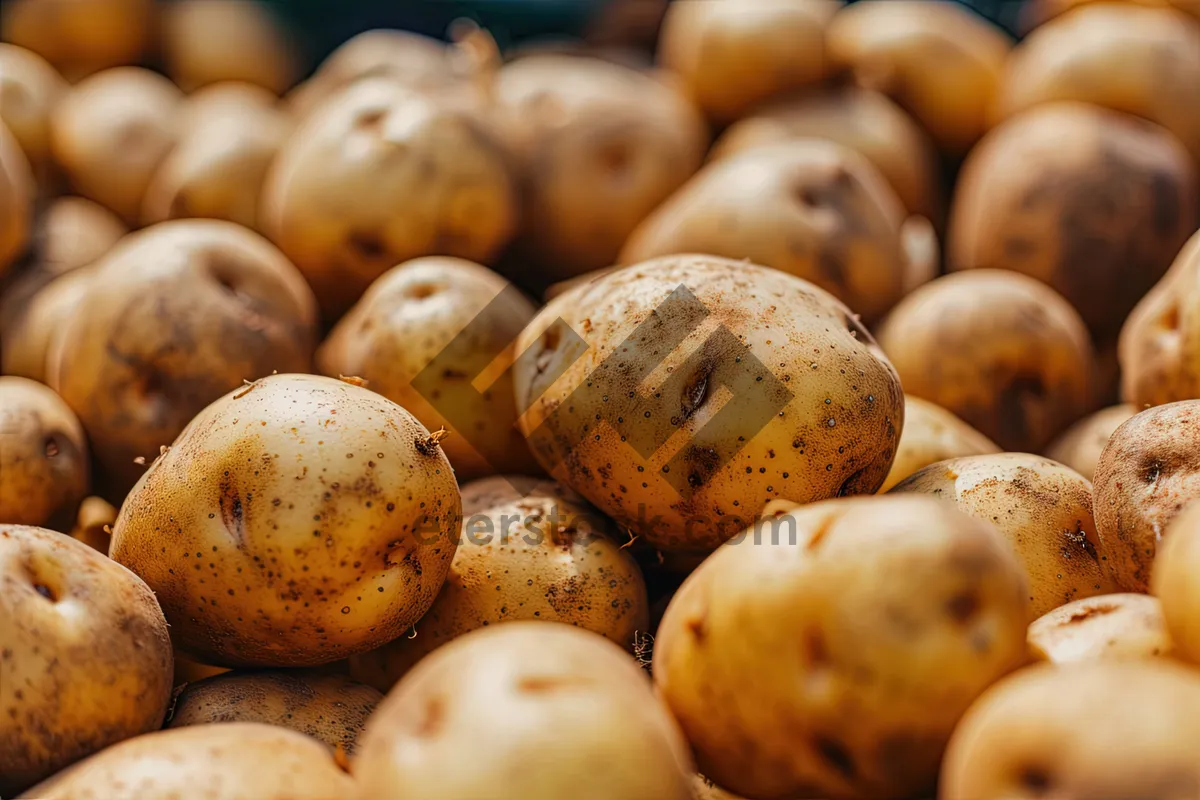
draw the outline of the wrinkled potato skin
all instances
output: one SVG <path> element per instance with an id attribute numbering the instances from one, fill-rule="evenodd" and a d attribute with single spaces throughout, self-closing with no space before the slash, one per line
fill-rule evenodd
<path id="1" fill-rule="evenodd" d="M 600 636 L 557 623 L 513 622 L 468 634 L 428 656 L 391 692 L 368 722 L 354 767 L 361 800 L 390 796 L 396 800 L 560 800 L 566 796 L 581 800 L 692 800 L 690 783 L 693 768 L 687 746 L 669 713 L 654 695 L 645 674 L 630 656 Z M 469 763 L 461 759 L 465 749 L 473 753 Z"/>
<path id="2" fill-rule="evenodd" d="M 30 230 L 32 223 L 35 186 L 30 166 L 19 145 L 4 123 L 0 121 L 0 277 L 4 276 L 12 264 L 24 251 L 29 242 Z"/>
<path id="3" fill-rule="evenodd" d="M 269 7 L 246 0 L 225 0 L 215 3 L 204 0 L 181 0 L 164 7 L 163 17 L 163 46 L 167 72 L 186 92 L 223 81 L 242 81 L 261 86 L 277 95 L 289 88 L 297 77 L 298 64 L 286 32 Z"/>
<path id="4" fill-rule="evenodd" d="M 891 466 L 904 417 L 903 396 L 893 368 L 845 307 L 819 288 L 783 273 L 738 261 L 693 255 L 660 259 L 618 271 L 556 297 L 523 332 L 515 349 L 535 356 L 518 361 L 513 371 L 518 407 L 530 409 L 519 422 L 542 466 L 605 513 L 659 549 L 708 551 L 744 528 L 775 497 L 804 503 L 835 496 L 876 492 Z M 676 457 L 664 446 L 645 458 L 610 425 L 590 428 L 597 415 L 623 419 L 631 413 L 628 434 L 653 445 L 676 435 L 685 444 Z M 682 283 L 726 334 L 703 325 L 684 305 L 657 310 Z M 708 402 L 723 384 L 743 394 L 735 420 Z M 643 323 L 643 333 L 599 374 L 606 384 L 590 392 L 584 382 Z M 731 351 L 728 335 L 741 338 L 764 369 Z M 559 316 L 583 341 L 561 333 L 552 323 Z M 666 381 L 642 381 L 651 368 Z M 735 455 L 739 434 L 747 439 Z M 696 437 L 714 417 L 713 427 Z"/>
<path id="5" fill-rule="evenodd" d="M 1200 587 L 1195 578 L 1200 565 L 1200 504 L 1192 502 L 1169 525 L 1165 539 L 1154 564 L 1152 579 L 1152 592 L 1159 599 L 1168 632 L 1179 656 L 1194 664 L 1200 664 Z"/>
<path id="6" fill-rule="evenodd" d="M 35 52 L 55 66 L 68 80 L 75 81 L 100 70 L 138 62 L 149 47 L 155 28 L 155 1 L 149 0 L 5 0 L 0 17 L 0 28 L 6 40 Z"/>
<path id="7" fill-rule="evenodd" d="M 533 305 L 505 279 L 481 265 L 455 258 L 427 257 L 400 264 L 378 279 L 354 308 L 340 321 L 316 355 L 319 370 L 330 377 L 353 376 L 366 380 L 368 387 L 407 409 L 430 431 L 446 428 L 450 433 L 441 445 L 461 482 L 493 473 L 534 473 L 538 468 L 518 428 L 511 372 L 505 371 L 481 393 L 472 383 L 500 353 L 511 353 L 513 342 L 535 313 Z M 443 368 L 418 380 L 425 368 Z M 469 328 L 469 339 L 455 339 Z"/>
<path id="8" fill-rule="evenodd" d="M 23 377 L 42 382 L 48 382 L 47 362 L 54 340 L 61 336 L 75 310 L 89 291 L 91 271 L 86 268 L 59 277 L 32 295 L 0 341 L 0 362 L 4 374 Z"/>
<path id="9" fill-rule="evenodd" d="M 891 313 L 879 331 L 879 343 L 895 365 L 907 394 L 941 405 L 1008 451 L 1038 451 L 1051 439 L 1090 410 L 1095 357 L 1087 329 L 1076 311 L 1060 296 L 1039 281 L 1014 272 L 980 269 L 944 276 L 912 292 Z"/>
<path id="10" fill-rule="evenodd" d="M 423 427 L 403 409 L 364 388 L 318 376 L 277 375 L 226 395 L 201 412 L 164 455 L 157 459 L 127 497 L 114 531 L 110 557 L 139 573 L 156 592 L 170 623 L 175 645 L 203 662 L 225 666 L 315 666 L 375 647 L 402 634 L 427 610 L 446 576 L 455 550 L 460 511 L 459 495 L 449 463 Z M 163 547 L 162 530 L 173 531 L 169 549 Z"/>
<path id="11" fill-rule="evenodd" d="M 973 517 L 993 522 L 1014 550 L 1029 578 L 1030 622 L 1057 607 L 1079 599 L 1118 591 L 1110 573 L 1114 556 L 1109 540 L 1098 532 L 1092 513 L 1092 486 L 1087 480 L 1067 467 L 1039 456 L 1017 453 L 1004 453 L 952 459 L 931 465 L 898 484 L 891 493 L 922 493 L 956 504 L 958 509 Z"/>
<path id="12" fill-rule="evenodd" d="M 948 800 L 1004 800 L 1039 796 L 1048 783 L 1057 797 L 1096 800 L 1122 800 L 1133 797 L 1161 800 L 1187 800 L 1200 791 L 1200 764 L 1185 732 L 1193 730 L 1200 715 L 1200 679 L 1191 671 L 1164 658 L 1131 661 L 1037 666 L 1022 671 L 995 686 L 968 712 L 953 737 L 942 768 L 939 797 Z"/>
<path id="13" fill-rule="evenodd" d="M 9 797 L 83 757 L 129 737 L 159 728 L 171 695 L 172 657 L 167 625 L 150 589 L 132 573 L 81 543 L 59 533 L 33 527 L 1 525 L 0 534 L 0 672 L 0 792 Z"/>
<path id="14" fill-rule="evenodd" d="M 961 172 L 950 225 L 947 258 L 951 270 L 986 268 L 1014 270 L 1034 277 L 1055 289 L 1079 311 L 1098 342 L 1114 338 L 1128 313 L 1168 269 L 1177 253 L 1197 226 L 1200 185 L 1190 155 L 1170 133 L 1156 125 L 1137 118 L 1078 103 L 1061 103 L 1034 108 L 999 125 L 970 153 Z"/>
<path id="15" fill-rule="evenodd" d="M 1144 658 L 1171 655 L 1173 648 L 1159 601 L 1149 595 L 1128 593 L 1097 596 L 1076 601 L 1055 609 L 1036 620 L 1029 626 L 1028 639 L 1031 654 L 1034 659 L 1058 664 L 1132 658 Z"/>
<path id="16" fill-rule="evenodd" d="M 1094 480 L 1097 463 L 1104 448 L 1117 428 L 1136 413 L 1137 409 L 1133 405 L 1121 404 L 1100 410 L 1084 418 L 1068 429 L 1047 448 L 1046 456 L 1073 469 L 1089 480 Z"/>
<path id="17" fill-rule="evenodd" d="M 701 772 L 732 791 L 752 797 L 828 797 L 919 796 L 933 786 L 942 751 L 958 718 L 987 686 L 1026 661 L 1027 583 L 1018 563 L 989 522 L 972 519 L 932 499 L 892 496 L 838 500 L 801 507 L 775 519 L 792 523 L 799 544 L 745 541 L 721 548 L 693 573 L 673 598 L 656 636 L 653 668 L 656 684 L 691 742 Z"/>
<path id="18" fill-rule="evenodd" d="M 59 73 L 44 59 L 32 51 L 13 45 L 0 43 L 0 123 L 6 125 L 17 141 L 36 174 L 44 176 L 50 164 L 50 118 L 55 105 L 67 93 L 69 86 Z"/>
<path id="19" fill-rule="evenodd" d="M 958 457 L 999 453 L 1001 449 L 986 437 L 943 408 L 915 397 L 905 397 L 905 423 L 892 467 L 878 493 L 884 493 L 909 476 L 934 463 Z"/>

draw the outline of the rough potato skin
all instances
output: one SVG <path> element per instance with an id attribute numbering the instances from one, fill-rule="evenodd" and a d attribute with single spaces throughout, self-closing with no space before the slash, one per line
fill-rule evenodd
<path id="1" fill-rule="evenodd" d="M 734 792 L 762 798 L 913 796 L 932 788 L 943 749 L 958 718 L 986 687 L 1024 662 L 1028 613 L 1026 581 L 1019 565 L 993 526 L 929 498 L 888 496 L 830 501 L 801 507 L 773 518 L 769 527 L 779 543 L 767 539 L 765 526 L 718 550 L 689 577 L 669 605 L 655 640 L 653 671 L 657 687 L 679 721 L 694 750 L 701 773 Z"/>
<path id="2" fill-rule="evenodd" d="M 1100 456 L 1112 435 L 1120 425 L 1137 413 L 1137 408 L 1128 404 L 1120 404 L 1097 411 L 1081 420 L 1069 428 L 1047 448 L 1046 453 L 1048 457 L 1073 469 L 1089 480 L 1093 480 Z"/>
<path id="3" fill-rule="evenodd" d="M 878 493 L 884 493 L 912 474 L 932 464 L 953 458 L 1002 452 L 996 444 L 949 412 L 932 403 L 913 397 L 905 396 L 905 421 L 894 463 Z"/>
<path id="4" fill-rule="evenodd" d="M 138 62 L 144 55 L 154 30 L 155 0 L 106 0 L 102 2 L 80 2 L 76 0 L 5 0 L 0 11 L 0 26 L 6 40 L 37 53 L 49 61 L 70 81 L 75 81 L 99 70 Z"/>
<path id="5" fill-rule="evenodd" d="M 1169 524 L 1168 534 L 1154 565 L 1152 580 L 1152 592 L 1159 598 L 1166 625 L 1178 655 L 1194 664 L 1200 664 L 1200 586 L 1195 577 L 1200 566 L 1200 504 L 1191 503 Z"/>
<path id="6" fill-rule="evenodd" d="M 397 800 L 558 800 L 569 797 L 579 800 L 690 800 L 693 768 L 684 738 L 637 663 L 616 645 L 595 634 L 558 623 L 513 622 L 470 633 L 428 656 L 391 692 L 368 722 L 353 769 L 361 800 L 388 797 Z"/>
<path id="7" fill-rule="evenodd" d="M 158 594 L 177 646 L 204 663 L 225 666 L 315 666 L 375 647 L 401 634 L 429 608 L 446 575 L 457 544 L 460 502 L 450 465 L 429 432 L 399 406 L 361 387 L 317 376 L 278 375 L 226 395 L 198 415 L 169 450 L 156 460 L 128 496 L 115 526 L 110 556 L 140 574 Z"/>
<path id="8" fill-rule="evenodd" d="M 0 524 L 0 795 L 11 796 L 85 756 L 129 737 L 159 728 L 171 695 L 172 657 L 166 622 L 151 590 L 131 572 L 70 537 L 40 528 Z"/>
<path id="9" fill-rule="evenodd" d="M 4 275 L 12 264 L 23 252 L 28 244 L 33 214 L 35 187 L 29 163 L 15 139 L 4 124 L 0 122 L 0 278 Z"/>
<path id="10" fill-rule="evenodd" d="M 347 755 L 355 752 L 356 742 L 368 718 L 384 696 L 374 689 L 339 675 L 325 675 L 300 671 L 227 672 L 189 684 L 177 695 L 167 729 L 216 723 L 257 722 L 288 728 L 310 736 L 333 748 L 343 747 Z"/>
<path id="11" fill-rule="evenodd" d="M 990 689 L 968 713 L 954 734 L 943 765 L 938 795 L 945 800 L 996 800 L 1043 796 L 1113 800 L 1135 797 L 1157 800 L 1185 800 L 1200 794 L 1200 766 L 1188 735 L 1200 718 L 1200 680 L 1195 673 L 1164 658 L 1131 661 L 1035 666 L 1014 675 Z"/>
<path id="12" fill-rule="evenodd" d="M 1161 604 L 1156 598 L 1142 594 L 1127 593 L 1096 596 L 1072 602 L 1051 611 L 1031 623 L 1028 633 L 1030 652 L 1034 659 L 1059 664 L 1104 660 L 1168 656 L 1173 654 L 1173 645 L 1167 629 Z"/>
<path id="13" fill-rule="evenodd" d="M 903 396 L 893 368 L 848 309 L 819 288 L 785 273 L 716 257 L 691 255 L 665 258 L 620 270 L 557 296 L 521 334 L 514 374 L 518 408 L 530 408 L 519 422 L 542 466 L 606 514 L 659 549 L 706 551 L 745 528 L 769 500 L 780 498 L 801 502 L 877 491 L 891 466 L 904 417 Z M 681 284 L 693 292 L 702 309 L 669 299 Z M 723 389 L 738 397 L 720 405 Z M 552 323 L 560 316 L 575 335 Z M 617 424 L 594 425 L 598 415 Z"/>
<path id="14" fill-rule="evenodd" d="M 497 356 L 510 353 L 515 339 L 535 314 L 533 304 L 503 277 L 473 262 L 447 257 L 427 257 L 400 264 L 378 279 L 354 308 L 339 322 L 317 354 L 318 369 L 331 377 L 343 375 L 365 378 L 368 387 L 404 407 L 431 431 L 445 428 L 451 433 L 441 445 L 461 482 L 493 473 L 534 473 L 538 468 L 519 430 L 510 370 L 497 377 L 487 369 Z M 485 373 L 496 379 L 481 392 L 474 381 Z"/>
<path id="15" fill-rule="evenodd" d="M 37 175 L 45 175 L 50 167 L 50 116 L 56 103 L 67 93 L 69 86 L 59 73 L 44 59 L 32 51 L 12 44 L 0 43 L 0 123 L 4 124 L 14 136 Z"/>
<path id="16" fill-rule="evenodd" d="M 898 304 L 879 331 L 879 343 L 895 365 L 906 393 L 940 405 L 1009 451 L 1038 451 L 1062 430 L 1090 410 L 1095 356 L 1088 333 L 1077 312 L 1062 297 L 1036 279 L 1009 271 L 979 269 L 945 276 L 917 289 Z"/>

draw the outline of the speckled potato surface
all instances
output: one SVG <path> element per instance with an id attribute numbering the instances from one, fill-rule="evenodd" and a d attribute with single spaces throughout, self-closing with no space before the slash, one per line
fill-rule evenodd
<path id="1" fill-rule="evenodd" d="M 915 397 L 905 396 L 905 420 L 894 462 L 878 493 L 884 493 L 912 474 L 932 464 L 953 458 L 1002 452 L 996 444 L 957 417 L 939 406 Z"/>
<path id="2" fill-rule="evenodd" d="M 0 794 L 11 796 L 79 759 L 129 737 L 157 729 L 162 723 L 171 693 L 172 657 L 166 622 L 152 592 L 135 575 L 85 545 L 62 534 L 35 527 L 0 525 L 0 686 Z"/>
<path id="3" fill-rule="evenodd" d="M 1069 428 L 1047 448 L 1046 453 L 1048 457 L 1073 469 L 1089 480 L 1093 480 L 1100 455 L 1117 428 L 1138 411 L 1133 405 L 1121 404 L 1097 411 L 1081 420 Z"/>
<path id="4" fill-rule="evenodd" d="M 157 593 L 179 648 L 208 663 L 229 666 L 314 666 L 370 649 L 402 634 L 429 608 L 449 569 L 457 541 L 461 500 L 448 462 L 430 433 L 403 409 L 369 390 L 330 378 L 280 374 L 227 394 L 202 411 L 132 489 L 115 527 L 110 556 L 140 574 Z"/>
<path id="5" fill-rule="evenodd" d="M 55 106 L 68 90 L 68 85 L 59 73 L 44 59 L 32 51 L 15 45 L 0 43 L 0 120 L 13 134 L 35 172 L 43 175 L 48 168 L 50 160 L 50 117 Z"/>
<path id="6" fill-rule="evenodd" d="M 1200 565 L 1200 503 L 1193 502 L 1173 519 L 1166 530 L 1167 535 L 1154 562 L 1151 589 L 1160 602 L 1167 628 L 1178 655 L 1194 664 L 1200 664 L 1200 589 L 1195 578 Z"/>
<path id="7" fill-rule="evenodd" d="M 1123 593 L 1097 596 L 1072 602 L 1051 611 L 1031 623 L 1028 632 L 1028 640 L 1031 656 L 1037 660 L 1060 664 L 1091 661 L 1168 656 L 1172 654 L 1173 645 L 1167 629 L 1161 604 L 1156 598 L 1143 594 Z"/>
<path id="8" fill-rule="evenodd" d="M 34 51 L 49 61 L 72 82 L 99 70 L 138 62 L 148 48 L 155 25 L 155 0 L 5 0 L 0 15 L 0 26 L 5 40 Z"/>
<path id="9" fill-rule="evenodd" d="M 0 276 L 4 275 L 28 245 L 32 221 L 35 186 L 29 163 L 17 142 L 4 123 L 0 121 Z"/>

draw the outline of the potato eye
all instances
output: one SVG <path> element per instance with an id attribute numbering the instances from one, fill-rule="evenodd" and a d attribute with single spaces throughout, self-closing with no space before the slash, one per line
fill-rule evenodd
<path id="1" fill-rule="evenodd" d="M 56 436 L 52 435 L 46 438 L 44 444 L 44 452 L 47 458 L 53 458 L 59 455 L 61 451 L 61 448 Z"/>

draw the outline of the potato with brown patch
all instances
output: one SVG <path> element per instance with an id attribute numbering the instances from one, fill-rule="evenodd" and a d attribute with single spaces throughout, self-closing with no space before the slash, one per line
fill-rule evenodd
<path id="1" fill-rule="evenodd" d="M 989 454 L 1001 452 L 998 446 L 986 437 L 946 410 L 932 403 L 913 397 L 905 396 L 905 420 L 894 463 L 878 493 L 884 493 L 909 476 L 934 463 L 958 457 Z"/>
<path id="2" fill-rule="evenodd" d="M 1136 413 L 1137 409 L 1133 405 L 1123 404 L 1102 409 L 1084 418 L 1069 428 L 1047 448 L 1046 453 L 1048 457 L 1073 469 L 1089 480 L 1093 480 L 1100 455 L 1117 428 Z"/>
<path id="3" fill-rule="evenodd" d="M 366 389 L 335 379 L 304 375 L 276 375 L 231 392 L 202 411 L 129 493 L 115 527 L 110 556 L 138 573 L 157 592 L 177 647 L 207 663 L 226 666 L 316 666 L 376 647 L 404 633 L 428 609 L 447 574 L 457 543 L 461 501 L 451 468 L 434 437 L 401 407 Z"/>
<path id="4" fill-rule="evenodd" d="M 289 33 L 271 7 L 247 0 L 225 0 L 215 3 L 205 0 L 177 0 L 163 8 L 162 28 L 164 57 L 167 74 L 186 92 L 224 81 L 246 82 L 261 86 L 276 95 L 282 94 L 296 79 L 298 70 L 297 55 L 289 39 Z"/>
<path id="5" fill-rule="evenodd" d="M 0 43 L 0 122 L 7 126 L 22 149 L 36 175 L 45 176 L 50 167 L 50 119 L 54 108 L 70 88 L 62 76 L 44 59 L 32 51 L 13 45 Z"/>
<path id="6" fill-rule="evenodd" d="M 890 469 L 904 418 L 903 395 L 894 370 L 853 314 L 833 297 L 809 283 L 776 270 L 715 257 L 694 255 L 659 259 L 616 271 L 557 296 L 518 338 L 514 382 L 518 408 L 529 408 L 519 421 L 535 456 L 546 470 L 654 548 L 707 552 L 749 525 L 768 501 L 781 498 L 803 503 L 843 495 L 875 493 Z"/>
<path id="7" fill-rule="evenodd" d="M 1200 566 L 1200 503 L 1192 502 L 1170 522 L 1165 539 L 1154 563 L 1151 588 L 1155 596 L 1159 598 L 1167 629 L 1179 656 L 1195 664 L 1200 664 L 1200 595 L 1195 577 Z"/>
<path id="8" fill-rule="evenodd" d="M 29 242 L 35 193 L 35 186 L 30 166 L 19 145 L 4 123 L 0 120 L 0 277 L 4 276 L 17 258 L 23 254 Z"/>
<path id="9" fill-rule="evenodd" d="M 754 526 L 741 539 L 718 550 L 691 575 L 669 605 L 654 644 L 653 672 L 657 687 L 679 721 L 695 753 L 700 771 L 731 791 L 751 797 L 822 797 L 913 796 L 932 789 L 944 746 L 960 716 L 983 689 L 1024 662 L 1028 612 L 1026 576 L 994 527 L 929 498 L 887 496 L 833 501 L 803 506 Z"/>
<path id="10" fill-rule="evenodd" d="M 600 636 L 557 623 L 513 622 L 469 634 L 426 657 L 387 697 L 368 723 L 353 767 L 361 799 L 479 800 L 486 798 L 609 800 L 691 800 L 692 761 L 677 726 L 651 689 L 647 676 L 630 656 Z"/>
<path id="11" fill-rule="evenodd" d="M 171 694 L 172 657 L 167 625 L 152 592 L 134 574 L 85 545 L 62 534 L 35 527 L 0 525 L 0 692 L 0 794 L 11 796 L 84 757 L 129 737 L 155 730 L 161 725 Z"/>
<path id="12" fill-rule="evenodd" d="M 330 377 L 345 375 L 366 379 L 368 387 L 404 407 L 430 430 L 446 429 L 450 432 L 441 445 L 461 482 L 493 473 L 534 473 L 538 468 L 516 424 L 517 417 L 510 370 L 498 375 L 489 368 L 495 358 L 511 354 L 516 337 L 535 314 L 530 301 L 504 278 L 477 264 L 457 258 L 427 257 L 400 264 L 375 281 L 357 305 L 340 321 L 316 355 L 319 370 Z"/>
<path id="13" fill-rule="evenodd" d="M 1173 646 L 1166 628 L 1162 606 L 1157 599 L 1143 594 L 1126 593 L 1096 596 L 1072 602 L 1051 611 L 1031 623 L 1028 632 L 1028 642 L 1032 658 L 1057 664 L 1172 655 Z"/>
<path id="14" fill-rule="evenodd" d="M 148 49 L 154 34 L 155 16 L 155 0 L 5 0 L 0 15 L 0 30 L 5 40 L 35 52 L 50 62 L 69 80 L 74 81 L 100 70 L 139 62 Z"/>
<path id="15" fill-rule="evenodd" d="M 1009 451 L 1037 451 L 1091 408 L 1095 356 L 1086 326 L 1074 308 L 1053 290 L 1033 278 L 1010 271 L 978 269 L 945 276 L 915 290 L 893 310 L 879 332 L 879 343 L 896 367 L 907 394 L 937 403 Z"/>

